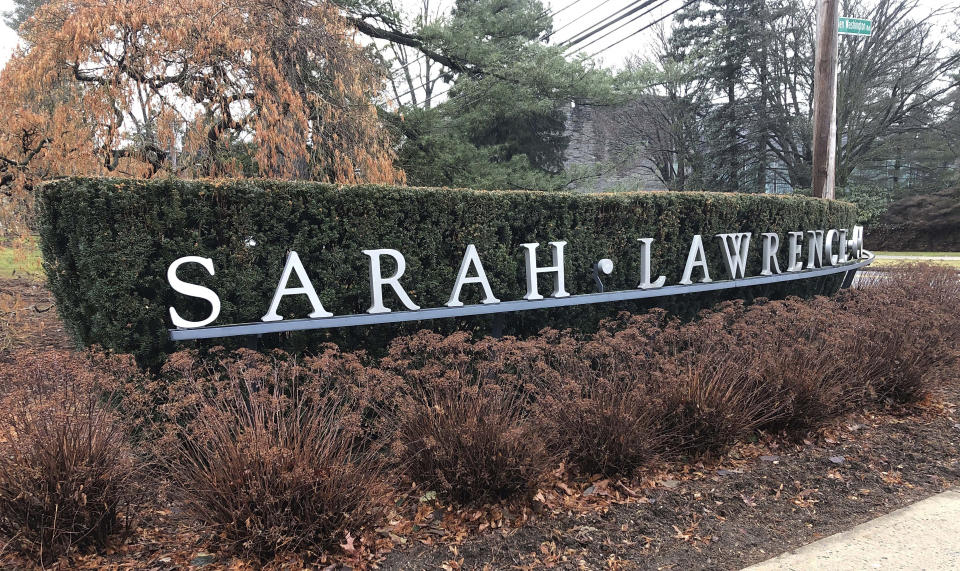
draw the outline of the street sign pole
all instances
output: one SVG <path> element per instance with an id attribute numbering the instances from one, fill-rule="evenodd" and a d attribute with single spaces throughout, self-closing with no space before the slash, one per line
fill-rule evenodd
<path id="1" fill-rule="evenodd" d="M 814 85 L 814 103 L 812 156 L 813 160 L 812 189 L 813 196 L 830 199 L 834 198 L 836 154 L 836 110 L 839 15 L 839 0 L 817 0 L 817 40 Z"/>

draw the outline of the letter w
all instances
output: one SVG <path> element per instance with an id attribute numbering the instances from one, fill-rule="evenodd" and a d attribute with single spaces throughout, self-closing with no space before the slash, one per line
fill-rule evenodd
<path id="1" fill-rule="evenodd" d="M 718 234 L 717 237 L 720 238 L 728 270 L 732 279 L 739 279 L 745 277 L 747 259 L 750 241 L 752 233 L 737 233 L 735 234 Z"/>

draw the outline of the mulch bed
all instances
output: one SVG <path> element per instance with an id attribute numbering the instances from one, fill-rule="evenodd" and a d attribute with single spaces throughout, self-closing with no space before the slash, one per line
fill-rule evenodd
<path id="1" fill-rule="evenodd" d="M 628 481 L 572 480 L 561 469 L 536 495 L 531 504 L 455 510 L 424 491 L 412 491 L 385 527 L 356 542 L 346 537 L 342 552 L 319 565 L 371 566 L 392 569 L 737 569 L 856 525 L 949 488 L 960 483 L 960 424 L 954 403 L 960 403 L 960 390 L 951 386 L 931 402 L 910 410 L 896 409 L 847 417 L 797 442 L 775 436 L 740 444 L 713 462 L 659 465 Z M 130 537 L 103 555 L 76 555 L 60 563 L 63 568 L 133 567 L 142 569 L 205 568 L 250 568 L 247 563 L 217 552 L 216 538 L 180 516 L 177 505 L 164 503 L 162 489 L 155 507 L 139 514 Z M 31 337 L 32 348 L 71 346 L 53 311 L 32 316 L 41 323 L 40 331 Z M 27 305 L 45 310 L 52 302 L 48 292 L 30 281 L 0 280 L 0 292 L 16 288 Z M 0 553 L 0 566 L 22 566 L 8 553 Z"/>
<path id="2" fill-rule="evenodd" d="M 602 491 L 614 491 L 613 497 L 598 497 L 595 509 L 582 511 L 560 509 L 518 529 L 492 531 L 470 538 L 453 549 L 418 545 L 389 553 L 382 567 L 389 569 L 423 569 L 447 566 L 467 568 L 516 568 L 738 569 L 849 528 L 954 486 L 960 481 L 960 430 L 954 405 L 943 402 L 911 411 L 911 416 L 889 413 L 848 418 L 794 445 L 777 439 L 737 446 L 714 465 L 671 466 L 660 473 L 647 473 L 633 499 L 621 494 L 622 487 L 603 482 Z M 943 395 L 956 402 L 960 394 Z"/>
<path id="3" fill-rule="evenodd" d="M 18 326 L 24 331 L 24 338 L 21 342 L 26 346 L 39 350 L 48 349 L 71 349 L 76 347 L 65 331 L 56 311 L 55 302 L 51 293 L 38 281 L 23 278 L 5 279 L 0 277 L 0 296 L 9 303 L 13 299 L 19 299 L 15 309 L 19 312 Z"/>

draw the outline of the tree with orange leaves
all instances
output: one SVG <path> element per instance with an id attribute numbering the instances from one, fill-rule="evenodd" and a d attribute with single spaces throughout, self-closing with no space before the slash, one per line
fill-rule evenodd
<path id="1" fill-rule="evenodd" d="M 253 176 L 320 180 L 341 183 L 401 181 L 404 175 L 393 166 L 394 153 L 371 100 L 382 90 L 383 75 L 334 4 L 323 0 L 53 0 L 39 9 L 19 30 L 26 43 L 0 74 L 0 181 L 8 196 L 4 203 L 10 209 L 17 188 L 26 189 L 38 180 L 67 175 L 180 176 L 190 177 Z"/>

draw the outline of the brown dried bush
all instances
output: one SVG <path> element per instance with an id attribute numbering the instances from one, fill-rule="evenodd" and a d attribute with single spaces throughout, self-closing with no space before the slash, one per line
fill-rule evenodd
<path id="1" fill-rule="evenodd" d="M 181 351 L 170 356 L 159 373 L 154 375 L 137 368 L 132 359 L 96 353 L 93 360 L 98 370 L 114 380 L 117 392 L 123 396 L 116 408 L 129 425 L 137 443 L 148 455 L 157 456 L 175 443 L 175 434 L 195 418 L 202 400 L 249 384 L 255 387 L 276 386 L 283 391 L 295 387 L 315 401 L 335 403 L 342 413 L 342 427 L 359 439 L 376 440 L 377 416 L 380 404 L 392 398 L 400 382 L 391 372 L 371 366 L 363 352 L 341 352 L 335 345 L 322 345 L 313 356 L 299 358 L 278 350 L 265 353 L 244 349 L 231 352 L 218 348 L 203 354 L 192 350 Z"/>
<path id="2" fill-rule="evenodd" d="M 960 276 L 954 268 L 926 264 L 907 264 L 894 267 L 880 277 L 866 280 L 859 290 L 841 298 L 841 304 L 862 318 L 862 326 L 856 334 L 863 338 L 867 349 L 862 355 L 871 364 L 869 372 L 871 386 L 878 396 L 900 403 L 913 403 L 925 399 L 942 383 L 956 381 L 960 359 L 960 313 L 956 310 L 960 302 Z"/>
<path id="3" fill-rule="evenodd" d="M 861 319 L 854 313 L 838 310 L 835 299 L 819 298 L 811 300 L 792 299 L 729 309 L 734 315 L 729 324 L 729 331 L 741 357 L 749 366 L 762 384 L 779 395 L 779 414 L 759 427 L 771 431 L 785 430 L 799 436 L 854 407 L 868 405 L 870 398 L 870 389 L 865 366 L 867 362 L 856 355 L 864 350 L 863 339 L 855 335 Z"/>
<path id="4" fill-rule="evenodd" d="M 629 475 L 635 470 L 651 461 L 668 441 L 668 433 L 664 424 L 664 405 L 659 396 L 651 392 L 647 385 L 616 382 L 595 378 L 569 380 L 549 393 L 543 395 L 539 402 L 539 415 L 540 433 L 550 450 L 559 456 L 564 457 L 586 474 L 601 474 L 606 476 Z"/>
<path id="5" fill-rule="evenodd" d="M 665 403 L 665 423 L 672 437 L 667 443 L 668 450 L 678 453 L 715 454 L 750 433 L 780 419 L 784 415 L 788 397 L 779 385 L 767 382 L 755 373 L 737 356 L 710 349 L 700 352 L 688 352 L 678 356 L 661 381 L 658 390 L 662 392 Z"/>
<path id="6" fill-rule="evenodd" d="M 173 355 L 157 379 L 137 375 L 114 363 L 126 397 L 120 410 L 149 441 L 175 447 L 181 460 L 176 468 L 198 516 L 232 532 L 228 536 L 240 546 L 266 556 L 279 549 L 320 549 L 355 520 L 331 521 L 320 535 L 308 535 L 299 524 L 342 499 L 359 507 L 342 509 L 351 514 L 367 511 L 355 488 L 336 487 L 311 504 L 300 494 L 314 482 L 295 486 L 287 475 L 304 471 L 306 456 L 348 463 L 349 469 L 368 474 L 380 468 L 366 455 L 389 447 L 389 460 L 421 486 L 466 503 L 498 500 L 524 494 L 563 457 L 587 474 L 625 475 L 660 456 L 715 454 L 758 429 L 802 435 L 851 410 L 922 400 L 944 382 L 956 382 L 960 343 L 959 288 L 955 271 L 927 267 L 895 271 L 881 282 L 827 298 L 725 303 L 689 322 L 681 322 L 660 311 L 617 317 L 590 335 L 548 330 L 528 339 L 472 339 L 465 332 L 444 336 L 426 331 L 396 340 L 381 360 L 324 345 L 316 356 L 300 359 L 281 353 L 215 351 L 203 358 L 191 351 Z M 308 413 L 296 412 L 309 401 L 309 414 L 339 414 L 339 423 L 315 434 L 290 420 Z M 270 454 L 289 459 L 266 466 L 261 460 Z M 278 498 L 251 508 L 251 497 Z M 266 413 L 282 402 L 285 412 Z M 190 444 L 191 430 L 203 437 Z"/>
<path id="7" fill-rule="evenodd" d="M 779 415 L 760 425 L 761 429 L 772 431 L 784 430 L 795 436 L 800 436 L 855 407 L 868 405 L 869 399 L 869 385 L 862 374 L 863 362 L 857 359 L 850 359 L 845 350 L 847 343 L 826 339 L 808 344 L 786 343 L 768 344 L 758 354 L 758 378 L 766 385 L 779 388 L 782 398 Z"/>
<path id="8" fill-rule="evenodd" d="M 97 379 L 88 370 L 86 360 L 64 352 L 34 353 L 20 352 L 0 365 L 0 420 L 3 436 L 0 446 L 0 533 L 16 550 L 46 565 L 74 548 L 103 548 L 112 536 L 125 530 L 130 521 L 123 513 L 136 498 L 138 470 L 127 443 L 123 425 L 108 408 L 112 395 L 103 393 Z"/>
<path id="9" fill-rule="evenodd" d="M 336 401 L 319 398 L 312 390 L 287 383 L 283 377 L 271 377 L 271 367 L 247 372 L 242 381 L 211 394 L 195 393 L 190 403 L 180 409 L 191 419 L 187 425 L 175 429 L 175 446 L 163 457 L 174 495 L 183 501 L 187 510 L 218 533 L 234 551 L 266 560 L 281 552 L 296 552 L 313 556 L 345 540 L 348 533 L 358 536 L 381 519 L 385 488 L 380 463 L 374 452 L 361 449 L 345 408 Z"/>
<path id="10" fill-rule="evenodd" d="M 397 405 L 386 418 L 387 424 L 393 427 L 392 446 L 395 461 L 408 476 L 428 490 L 443 494 L 460 503 L 475 503 L 513 498 L 531 492 L 552 464 L 530 414 L 523 403 L 523 396 L 516 391 L 489 384 L 481 386 L 448 383 L 413 386 L 409 394 L 399 397 Z"/>

